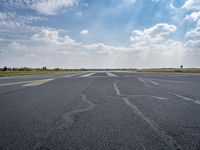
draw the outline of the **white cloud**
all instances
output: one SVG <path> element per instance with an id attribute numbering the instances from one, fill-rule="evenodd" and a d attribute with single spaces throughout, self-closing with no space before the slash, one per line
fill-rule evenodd
<path id="1" fill-rule="evenodd" d="M 58 32 L 56 31 L 52 31 L 45 29 L 46 30 L 42 30 L 40 33 L 36 34 L 32 37 L 34 40 L 38 40 L 48 42 L 52 42 L 57 43 L 59 38 Z"/>
<path id="2" fill-rule="evenodd" d="M 20 22 L 12 21 L 2 21 L 0 22 L 0 26 L 1 30 L 2 28 L 6 29 L 4 28 L 11 29 L 17 29 L 22 27 L 22 24 Z"/>
<path id="3" fill-rule="evenodd" d="M 27 40 L 30 38 L 29 35 L 40 30 L 43 27 L 32 26 L 31 24 L 35 21 L 37 21 L 47 19 L 43 17 L 42 17 L 27 15 L 20 15 L 16 13 L 12 12 L 3 12 L 5 13 L 0 13 L 0 34 L 2 38 L 6 41 L 21 40 Z"/>
<path id="4" fill-rule="evenodd" d="M 59 31 L 51 29 L 42 29 L 39 33 L 32 35 L 32 41 L 24 43 L 22 42 L 12 42 L 6 50 L 12 50 L 12 53 L 3 53 L 5 59 L 1 59 L 0 62 L 2 64 L 13 66 L 23 66 L 23 64 L 32 67 L 40 67 L 44 65 L 52 68 L 56 67 L 75 68 L 113 68 L 136 67 L 172 67 L 179 66 L 184 62 L 190 61 L 187 60 L 186 49 L 191 50 L 198 50 L 199 44 L 198 40 L 195 41 L 189 40 L 185 45 L 181 42 L 170 39 L 170 34 L 176 31 L 176 26 L 164 23 L 160 23 L 152 27 L 142 30 L 134 30 L 130 37 L 131 45 L 127 46 L 115 46 L 102 43 L 93 43 L 89 44 L 81 43 L 76 42 L 73 38 L 69 37 L 68 35 L 64 36 L 59 35 Z M 33 63 L 30 62 L 30 57 L 35 62 Z M 190 54 L 193 52 L 190 50 Z M 21 49 L 22 51 L 18 51 Z"/>
<path id="5" fill-rule="evenodd" d="M 185 37 L 189 39 L 200 39 L 200 26 L 197 26 L 197 27 L 191 30 L 186 33 Z"/>
<path id="6" fill-rule="evenodd" d="M 32 7 L 38 11 L 38 12 L 48 15 L 53 15 L 57 14 L 58 11 L 63 8 L 68 8 L 73 6 L 77 4 L 77 0 L 37 0 L 39 1 L 35 1 Z"/>
<path id="7" fill-rule="evenodd" d="M 89 34 L 89 31 L 86 29 L 85 29 L 81 31 L 80 32 L 81 35 L 85 35 Z"/>
<path id="8" fill-rule="evenodd" d="M 194 12 L 190 13 L 192 14 L 186 15 L 185 19 L 190 19 L 194 21 L 197 21 L 200 17 L 200 11 L 196 11 Z"/>
<path id="9" fill-rule="evenodd" d="M 198 0 L 187 0 L 182 7 L 182 8 L 191 9 L 200 9 L 200 1 Z"/>
<path id="10" fill-rule="evenodd" d="M 16 50 L 25 50 L 27 47 L 24 45 L 20 43 L 16 42 L 12 42 L 7 46 L 9 47 Z"/>
<path id="11" fill-rule="evenodd" d="M 74 6 L 78 4 L 78 0 L 8 0 L 2 4 L 6 5 L 5 6 L 9 7 L 13 7 L 26 8 L 30 9 L 30 8 L 34 9 L 39 12 L 46 15 L 54 15 L 58 13 L 61 9 L 65 8 L 69 8 Z"/>
<path id="12" fill-rule="evenodd" d="M 199 41 L 200 37 L 200 26 L 197 22 L 197 26 L 189 31 L 187 33 L 186 31 L 185 37 L 186 37 L 188 41 L 186 42 L 184 46 L 190 49 L 191 50 L 200 50 L 200 39 Z"/>
<path id="13" fill-rule="evenodd" d="M 165 23 L 159 23 L 152 27 L 147 29 L 142 30 L 144 31 L 136 30 L 133 31 L 131 37 L 130 35 L 130 39 L 132 47 L 134 47 L 138 49 L 141 49 L 143 47 L 147 47 L 155 45 L 160 45 L 165 43 L 168 42 L 167 39 L 170 34 L 171 33 L 175 31 L 176 31 L 176 26 L 167 24 Z"/>
<path id="14" fill-rule="evenodd" d="M 185 47 L 189 48 L 190 49 L 194 50 L 198 49 L 199 51 L 200 47 L 200 40 L 190 40 L 185 43 Z"/>
<path id="15" fill-rule="evenodd" d="M 76 41 L 72 39 L 68 36 L 63 37 L 59 36 L 59 32 L 55 30 L 53 30 L 43 29 L 41 32 L 32 36 L 32 39 L 37 41 L 41 41 L 49 43 L 58 44 L 66 44 L 75 45 L 79 43 L 76 43 Z"/>
<path id="16" fill-rule="evenodd" d="M 200 26 L 200 18 L 197 22 L 197 26 Z"/>

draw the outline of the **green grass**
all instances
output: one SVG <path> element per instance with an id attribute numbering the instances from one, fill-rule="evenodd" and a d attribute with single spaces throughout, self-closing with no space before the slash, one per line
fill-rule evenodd
<path id="1" fill-rule="evenodd" d="M 161 72 L 166 73 L 200 73 L 200 68 L 186 68 L 181 71 L 180 69 L 176 68 L 172 69 L 145 69 L 137 70 L 137 72 L 160 72 L 163 73 Z"/>
<path id="2" fill-rule="evenodd" d="M 56 74 L 68 72 L 73 72 L 71 71 L 0 71 L 0 77 L 11 76 L 27 75 L 31 75 L 42 74 Z"/>

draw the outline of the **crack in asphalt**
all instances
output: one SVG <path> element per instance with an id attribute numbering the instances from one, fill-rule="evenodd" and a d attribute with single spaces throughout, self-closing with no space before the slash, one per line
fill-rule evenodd
<path id="1" fill-rule="evenodd" d="M 80 96 L 81 96 L 81 100 L 86 103 L 88 104 L 88 106 L 84 108 L 79 109 L 71 111 L 65 113 L 61 116 L 60 123 L 57 124 L 52 128 L 48 130 L 44 133 L 40 135 L 39 133 L 37 137 L 36 136 L 37 140 L 34 145 L 33 149 L 40 149 L 44 147 L 43 143 L 48 136 L 53 132 L 59 130 L 65 129 L 70 127 L 74 122 L 74 121 L 73 117 L 78 114 L 85 112 L 87 112 L 94 108 L 95 106 L 95 104 L 88 100 L 87 96 L 86 95 L 81 93 Z"/>
<path id="2" fill-rule="evenodd" d="M 183 148 L 179 145 L 178 144 L 173 138 L 172 136 L 168 135 L 166 131 L 164 130 L 156 123 L 137 108 L 137 106 L 136 106 L 130 102 L 128 94 L 125 98 L 123 95 L 122 95 L 117 85 L 117 82 L 114 82 L 113 85 L 115 91 L 117 96 L 121 97 L 120 98 L 126 105 L 127 106 L 136 114 L 142 118 L 145 122 L 149 124 L 154 131 L 164 140 L 168 147 L 172 150 L 182 150 Z"/>
<path id="3" fill-rule="evenodd" d="M 88 106 L 84 108 L 71 111 L 65 113 L 62 117 L 62 118 L 64 121 L 64 123 L 57 127 L 55 128 L 59 129 L 66 128 L 70 127 L 73 123 L 74 122 L 73 117 L 74 116 L 80 113 L 86 112 L 89 111 L 94 107 L 95 107 L 95 104 L 88 100 L 87 96 L 81 93 L 82 94 L 80 94 L 82 98 L 81 98 L 83 102 L 87 103 L 88 105 Z"/>

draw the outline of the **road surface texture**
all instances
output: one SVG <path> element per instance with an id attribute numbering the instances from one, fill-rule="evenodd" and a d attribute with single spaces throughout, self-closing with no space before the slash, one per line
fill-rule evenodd
<path id="1" fill-rule="evenodd" d="M 12 77 L 4 77 L 0 78 L 0 150 L 51 150 L 100 150 L 200 150 L 200 74 L 164 73 L 143 73 L 109 72 L 78 72 L 74 73 L 43 75 L 35 75 Z"/>

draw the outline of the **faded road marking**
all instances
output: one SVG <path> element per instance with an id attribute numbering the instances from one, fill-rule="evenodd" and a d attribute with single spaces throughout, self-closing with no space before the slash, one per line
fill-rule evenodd
<path id="1" fill-rule="evenodd" d="M 106 72 L 106 74 L 110 77 L 116 77 L 118 76 L 110 72 Z"/>
<path id="2" fill-rule="evenodd" d="M 159 79 L 149 78 L 144 78 L 146 79 L 158 81 L 168 82 L 177 83 L 182 83 L 191 84 L 195 84 L 193 82 L 181 81 L 167 80 L 163 79 Z"/>
<path id="3" fill-rule="evenodd" d="M 164 130 L 157 124 L 151 119 L 148 117 L 143 113 L 133 104 L 129 101 L 128 97 L 120 97 L 121 100 L 124 101 L 125 104 L 129 107 L 130 107 L 133 112 L 139 116 L 150 125 L 153 130 L 162 138 L 171 150 L 179 150 L 184 149 L 179 145 L 178 145 L 176 141 L 169 135 L 168 135 L 166 131 Z M 114 88 L 117 96 L 121 96 L 121 93 L 118 87 L 117 88 L 117 83 L 115 82 L 114 81 L 113 86 Z"/>
<path id="4" fill-rule="evenodd" d="M 133 112 L 139 116 L 149 124 L 154 131 L 156 131 L 157 134 L 165 141 L 169 148 L 173 150 L 178 150 L 176 149 L 180 150 L 182 149 L 181 146 L 180 146 L 175 142 L 177 141 L 174 141 L 173 137 L 169 136 L 171 135 L 168 135 L 166 131 L 161 128 L 161 127 L 148 117 L 143 114 L 145 113 L 143 113 L 134 105 L 127 99 L 129 98 L 122 98 L 122 99 L 125 103 L 125 104 L 131 108 Z"/>
<path id="5" fill-rule="evenodd" d="M 143 78 L 138 78 L 139 81 L 143 83 L 145 87 L 152 88 L 149 84 L 148 80 L 147 80 Z"/>
<path id="6" fill-rule="evenodd" d="M 184 100 L 192 102 L 196 104 L 200 104 L 200 100 L 195 100 L 191 98 L 177 94 L 178 93 L 168 92 L 169 93 L 175 96 Z"/>
<path id="7" fill-rule="evenodd" d="M 137 79 L 145 84 L 151 83 L 155 85 L 159 85 L 160 84 L 148 78 L 139 78 Z"/>
<path id="8" fill-rule="evenodd" d="M 31 80 L 29 81 L 24 81 L 18 82 L 6 83 L 0 84 L 0 87 L 3 86 L 16 85 L 20 84 L 24 84 L 28 83 L 37 82 L 41 80 Z"/>
<path id="9" fill-rule="evenodd" d="M 88 73 L 90 74 L 81 75 L 81 77 L 88 77 L 96 73 Z"/>
<path id="10" fill-rule="evenodd" d="M 59 78 L 63 78 L 64 76 L 64 78 L 77 76 L 82 74 L 84 73 L 80 73 L 76 74 L 69 74 L 61 77 Z"/>
<path id="11" fill-rule="evenodd" d="M 35 81 L 24 85 L 22 86 L 29 87 L 34 86 L 38 86 L 50 81 L 55 80 L 53 79 L 43 79 L 45 80 L 41 80 Z"/>

